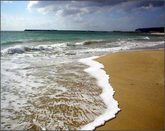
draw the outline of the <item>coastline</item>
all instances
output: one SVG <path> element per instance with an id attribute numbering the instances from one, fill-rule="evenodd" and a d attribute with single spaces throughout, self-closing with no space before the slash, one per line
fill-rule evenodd
<path id="1" fill-rule="evenodd" d="M 109 83 L 111 84 L 115 92 L 114 99 L 118 101 L 120 110 L 122 111 L 117 114 L 116 118 L 106 122 L 104 126 L 99 126 L 96 130 L 135 130 L 133 129 L 146 130 L 148 129 L 153 130 L 162 130 L 164 127 L 164 102 L 163 104 L 164 96 L 164 73 L 163 75 L 164 69 L 164 52 L 161 48 L 160 50 L 156 49 L 157 50 L 147 50 L 129 51 L 113 53 L 109 55 L 104 56 L 97 59 L 96 60 L 104 65 L 104 69 L 110 77 Z"/>
<path id="2" fill-rule="evenodd" d="M 116 115 L 120 110 L 119 106 L 118 108 L 118 103 L 114 98 L 114 92 L 115 92 L 109 82 L 109 74 L 108 76 L 104 70 L 103 71 L 104 65 L 94 60 L 100 57 L 97 56 L 93 56 L 95 57 L 83 58 L 78 61 L 84 64 L 90 66 L 84 70 L 84 71 L 88 73 L 95 78 L 96 78 L 97 82 L 97 85 L 101 87 L 102 89 L 102 94 L 101 92 L 100 96 L 107 107 L 106 111 L 103 114 L 99 116 L 93 121 L 82 127 L 81 126 L 81 130 L 93 130 L 97 127 L 101 125 L 106 124 L 104 123 L 110 119 L 115 118 Z M 110 99 L 107 99 L 108 98 Z"/>
<path id="3" fill-rule="evenodd" d="M 154 33 L 150 33 L 148 34 L 160 36 L 165 36 L 165 33 L 154 32 L 156 33 L 152 32 Z"/>
<path id="4" fill-rule="evenodd" d="M 3 106 L 5 107 L 3 110 L 3 114 L 9 113 L 7 117 L 3 116 L 3 121 L 2 125 L 3 129 L 26 129 L 30 123 L 24 123 L 21 118 L 16 116 L 20 116 L 22 112 L 18 112 L 15 116 L 16 117 L 15 122 L 22 121 L 20 124 L 26 124 L 26 127 L 20 127 L 19 123 L 12 124 L 12 112 L 7 112 L 10 110 L 10 106 L 5 106 L 14 102 L 13 111 L 17 111 L 19 106 L 22 111 L 34 112 L 38 116 L 43 116 L 42 118 L 38 117 L 29 116 L 33 123 L 38 127 L 42 127 L 48 129 L 54 129 L 58 128 L 65 129 L 84 129 L 92 130 L 104 124 L 107 125 L 108 121 L 112 122 L 117 120 L 116 127 L 123 129 L 119 123 L 118 120 L 125 110 L 120 104 L 120 99 L 116 98 L 116 95 L 123 96 L 125 92 L 130 93 L 127 88 L 123 92 L 119 86 L 116 92 L 116 86 L 111 85 L 111 77 L 112 79 L 121 72 L 123 64 L 119 64 L 113 67 L 120 67 L 120 69 L 114 76 L 110 73 L 106 72 L 106 66 L 104 69 L 104 63 L 99 63 L 96 59 L 101 59 L 103 54 L 111 53 L 115 54 L 135 51 L 156 49 L 164 47 L 164 41 L 160 40 L 156 41 L 151 41 L 156 36 L 148 36 L 144 37 L 143 34 L 139 36 L 128 34 L 124 35 L 129 39 L 125 40 L 120 39 L 122 34 L 114 34 L 116 37 L 114 42 L 108 42 L 108 39 L 101 39 L 102 37 L 96 40 L 90 37 L 91 41 L 86 38 L 83 38 L 80 33 L 81 40 L 75 41 L 70 40 L 70 36 L 65 40 L 69 42 L 63 42 L 63 38 L 66 38 L 66 33 L 61 36 L 62 42 L 55 41 L 50 39 L 52 34 L 50 32 L 50 37 L 48 37 L 48 41 L 39 41 L 35 38 L 28 46 L 27 41 L 21 40 L 21 43 L 14 41 L 8 43 L 4 43 L 2 52 L 2 70 L 4 75 L 2 81 L 3 91 Z M 45 115 L 45 110 L 51 114 L 52 112 L 58 112 L 53 114 L 57 121 L 53 121 L 46 113 Z M 116 83 L 119 85 L 124 76 L 116 78 Z M 129 71 L 135 68 L 136 64 L 134 62 L 134 67 L 129 64 L 125 66 L 129 67 Z M 126 118 L 131 114 L 125 113 L 125 122 L 133 120 Z M 81 58 L 85 58 L 84 64 L 77 63 Z M 30 99 L 31 106 L 27 109 L 24 105 L 29 104 L 29 101 L 25 102 Z M 32 107 L 36 107 L 36 103 L 40 103 L 45 106 L 34 108 Z M 133 114 L 136 115 L 139 110 L 133 109 Z M 132 99 L 133 103 L 140 102 L 136 99 Z M 111 124 L 107 129 L 108 130 L 112 128 Z M 135 83 L 130 83 L 132 88 Z M 15 91 L 20 92 L 20 94 L 15 94 Z M 85 64 L 86 60 L 91 64 Z M 153 99 L 148 95 L 147 99 Z M 154 107 L 155 113 L 158 109 Z M 131 37 L 136 40 L 129 40 Z M 45 124 L 45 117 L 48 124 Z M 109 58 L 104 61 L 109 62 Z M 25 80 L 28 85 L 28 87 L 24 82 Z M 9 87 L 7 91 L 6 93 L 6 87 Z M 140 93 L 145 91 L 141 89 Z M 138 104 L 132 107 L 140 106 Z M 150 71 L 154 72 L 154 68 Z M 33 100 L 30 96 L 34 96 Z M 122 100 L 126 100 L 127 96 Z M 126 62 L 129 59 L 125 58 Z M 98 57 L 91 57 L 93 56 L 100 56 Z M 134 81 L 131 76 L 130 79 Z M 94 37 L 100 36 L 99 34 Z M 114 59 L 117 60 L 118 56 Z M 86 68 L 85 72 L 82 71 Z M 12 95 L 14 92 L 14 98 Z M 23 98 L 26 101 L 22 101 Z M 54 102 L 52 107 L 52 101 Z M 46 109 L 45 107 L 51 107 Z M 119 112 L 120 108 L 122 112 Z M 157 112 L 160 112 L 159 108 Z M 58 123 L 62 123 L 59 126 Z M 126 82 L 127 80 L 122 81 Z M 21 38 L 21 36 L 17 35 Z M 142 113 L 141 117 L 143 117 Z"/>

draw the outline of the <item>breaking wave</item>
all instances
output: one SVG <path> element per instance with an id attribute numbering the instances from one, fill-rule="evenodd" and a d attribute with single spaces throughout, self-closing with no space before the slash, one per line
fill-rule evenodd
<path id="1" fill-rule="evenodd" d="M 66 45 L 70 46 L 74 46 L 87 45 L 96 44 L 104 42 L 107 42 L 104 40 L 86 40 L 84 41 L 72 43 L 69 43 Z"/>
<path id="2" fill-rule="evenodd" d="M 135 48 L 151 47 L 154 46 L 164 44 L 164 41 L 160 41 L 150 42 L 150 41 L 143 43 L 145 42 L 137 41 L 130 41 L 122 40 L 114 42 L 108 42 L 101 40 L 90 40 L 92 41 L 87 41 L 71 43 L 65 43 L 47 44 L 42 44 L 33 46 L 27 45 L 19 45 L 11 46 L 7 48 L 1 50 L 1 54 L 2 56 L 7 55 L 20 54 L 28 52 L 41 51 L 60 51 L 58 50 L 64 51 L 64 48 L 72 48 L 72 50 L 75 48 L 70 46 L 75 46 L 79 47 L 81 45 L 84 45 L 84 46 L 81 46 L 79 52 L 85 52 L 102 51 L 106 51 L 119 50 L 123 50 Z M 85 46 L 86 45 L 90 45 L 91 44 L 95 44 L 98 46 L 94 48 L 85 48 Z M 102 46 L 102 48 L 99 47 L 99 43 L 100 43 L 104 43 L 105 47 L 101 44 Z M 147 36 L 145 39 L 149 39 Z M 67 52 L 68 51 L 64 52 L 67 53 Z"/>
<path id="3" fill-rule="evenodd" d="M 65 47 L 66 45 L 65 43 L 61 43 L 61 44 L 45 45 L 30 46 L 18 45 L 11 47 L 6 48 L 1 51 L 1 55 L 12 54 L 17 54 L 15 53 L 20 54 L 27 52 L 38 51 L 45 51 L 43 50 L 48 51 L 53 50 L 59 48 Z"/>

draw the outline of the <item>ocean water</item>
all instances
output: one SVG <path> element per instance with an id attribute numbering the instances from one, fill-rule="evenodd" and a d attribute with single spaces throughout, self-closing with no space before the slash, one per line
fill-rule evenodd
<path id="1" fill-rule="evenodd" d="M 123 50 L 128 50 L 138 48 L 148 48 L 157 46 L 161 46 L 164 44 L 163 37 L 146 34 L 113 32 L 99 32 L 77 31 L 39 31 L 35 32 L 11 31 L 2 31 L 1 34 L 1 128 L 4 130 L 13 130 L 44 129 L 52 130 L 55 129 L 71 130 L 80 129 L 92 129 L 102 124 L 107 120 L 113 118 L 119 110 L 118 103 L 120 106 L 120 102 L 113 99 L 113 95 L 114 91 L 108 82 L 109 78 L 103 70 L 103 65 L 93 60 L 96 57 Z M 106 94 L 108 91 L 110 94 Z"/>

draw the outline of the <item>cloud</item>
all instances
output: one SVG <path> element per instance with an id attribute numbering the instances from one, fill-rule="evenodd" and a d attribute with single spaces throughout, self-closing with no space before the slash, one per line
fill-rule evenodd
<path id="1" fill-rule="evenodd" d="M 110 10 L 113 8 L 117 7 L 116 10 L 119 6 L 121 10 L 127 11 L 131 10 L 129 11 L 140 9 L 148 9 L 156 7 L 160 7 L 164 5 L 164 1 L 162 0 L 90 0 L 88 1 L 84 0 L 80 1 L 30 1 L 28 5 L 28 9 L 30 10 L 35 9 L 40 12 L 44 14 L 51 12 L 53 12 L 62 16 L 72 15 L 81 14 L 87 14 L 97 12 Z"/>
<path id="2" fill-rule="evenodd" d="M 27 4 L 27 8 L 30 12 L 31 10 L 35 4 L 36 4 L 40 1 L 30 1 L 28 5 Z"/>
<path id="3" fill-rule="evenodd" d="M 161 24 L 164 22 L 161 22 L 163 18 L 157 17 L 159 12 L 163 12 L 164 1 L 162 0 L 83 0 L 71 1 L 66 1 L 30 1 L 27 7 L 31 11 L 37 11 L 43 14 L 50 14 L 48 15 L 44 15 L 45 17 L 48 16 L 52 22 L 52 26 L 55 28 L 64 29 L 71 29 L 102 30 L 134 30 L 134 28 L 149 26 L 163 25 Z M 154 18 L 154 24 L 152 21 Z"/>

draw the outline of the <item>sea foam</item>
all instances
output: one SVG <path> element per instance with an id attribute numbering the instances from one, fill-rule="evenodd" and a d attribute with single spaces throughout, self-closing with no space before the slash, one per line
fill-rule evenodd
<path id="1" fill-rule="evenodd" d="M 107 107 L 106 111 L 101 115 L 97 117 L 94 121 L 82 127 L 81 126 L 81 130 L 92 130 L 96 128 L 98 126 L 102 125 L 107 121 L 115 117 L 115 114 L 120 110 L 118 106 L 118 102 L 113 98 L 114 92 L 115 92 L 109 82 L 109 74 L 108 76 L 104 70 L 103 71 L 104 65 L 94 60 L 95 59 L 99 57 L 97 56 L 93 56 L 95 57 L 92 57 L 81 59 L 78 61 L 84 64 L 89 66 L 90 67 L 84 70 L 84 71 L 88 73 L 92 76 L 96 78 L 98 86 L 100 86 L 102 88 L 102 92 L 100 96 L 103 100 Z"/>
<path id="2" fill-rule="evenodd" d="M 58 44 L 44 45 L 43 44 L 41 45 L 32 46 L 18 45 L 13 46 L 3 49 L 1 52 L 2 55 L 10 54 L 14 54 L 18 53 L 16 54 L 21 54 L 27 52 L 28 52 L 32 51 L 30 52 L 35 51 L 41 51 L 46 50 L 44 51 L 49 51 L 57 49 L 60 49 L 66 46 L 66 43 L 60 43 Z"/>
<path id="3" fill-rule="evenodd" d="M 67 43 L 67 46 L 81 46 L 85 45 L 98 44 L 101 42 L 105 42 L 105 40 L 100 39 L 98 40 L 86 40 L 73 43 Z"/>

